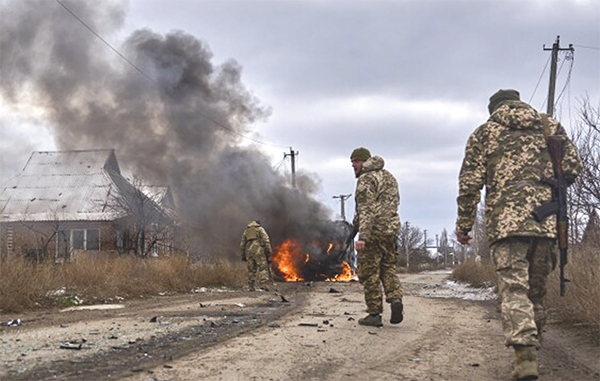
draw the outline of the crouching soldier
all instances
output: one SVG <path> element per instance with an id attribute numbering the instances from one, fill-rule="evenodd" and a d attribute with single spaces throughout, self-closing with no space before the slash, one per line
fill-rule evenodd
<path id="1" fill-rule="evenodd" d="M 248 224 L 244 231 L 240 245 L 241 257 L 242 261 L 247 261 L 249 276 L 249 287 L 250 291 L 255 291 L 258 289 L 268 291 L 268 285 L 271 281 L 269 266 L 271 251 L 270 239 L 266 231 L 260 224 L 259 220 L 254 220 Z"/>

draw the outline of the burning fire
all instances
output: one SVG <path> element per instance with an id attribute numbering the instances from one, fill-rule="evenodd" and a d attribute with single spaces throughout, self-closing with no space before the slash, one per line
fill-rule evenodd
<path id="1" fill-rule="evenodd" d="M 343 268 L 341 273 L 332 278 L 329 278 L 325 280 L 328 281 L 337 281 L 346 282 L 354 280 L 358 280 L 356 275 L 353 271 L 350 265 L 345 261 L 344 260 L 343 264 Z"/>
<path id="2" fill-rule="evenodd" d="M 342 281 L 347 281 L 356 280 L 356 276 L 349 263 L 343 259 L 342 253 L 336 247 L 332 242 L 320 244 L 317 242 L 313 242 L 306 248 L 298 241 L 294 239 L 288 239 L 281 244 L 272 260 L 275 267 L 274 269 L 276 274 L 285 281 L 290 282 L 309 280 Z"/>
<path id="3" fill-rule="evenodd" d="M 283 276 L 285 281 L 293 282 L 305 280 L 299 275 L 298 268 L 294 262 L 294 258 L 299 256 L 295 253 L 300 253 L 300 249 L 297 243 L 293 239 L 288 239 L 280 246 L 276 254 L 273 258 L 273 262 L 279 271 Z M 309 259 L 308 253 L 306 260 L 307 262 Z"/>

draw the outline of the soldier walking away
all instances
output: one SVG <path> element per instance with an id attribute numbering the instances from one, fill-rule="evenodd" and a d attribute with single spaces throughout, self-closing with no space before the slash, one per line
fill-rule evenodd
<path id="1" fill-rule="evenodd" d="M 271 281 L 269 268 L 270 263 L 271 247 L 269 236 L 258 220 L 254 220 L 248 224 L 244 231 L 240 244 L 241 260 L 247 262 L 248 269 L 249 287 L 250 291 L 254 291 L 259 290 L 268 291 L 268 285 Z"/>
<path id="2" fill-rule="evenodd" d="M 350 158 L 357 182 L 355 197 L 355 205 L 356 209 L 353 224 L 358 231 L 359 236 L 356 246 L 358 253 L 358 266 L 357 271 L 359 282 L 363 285 L 368 315 L 358 321 L 360 325 L 382 327 L 383 298 L 381 286 L 383 285 L 386 301 L 391 304 L 391 316 L 390 323 L 397 324 L 403 320 L 403 289 L 396 273 L 397 253 L 397 237 L 401 226 L 398 213 L 399 201 L 398 183 L 394 176 L 384 168 L 384 159 L 378 156 L 372 156 L 367 148 L 357 148 L 352 153 Z"/>
<path id="3" fill-rule="evenodd" d="M 553 178 L 551 159 L 546 139 L 550 135 L 561 135 L 564 142 L 563 172 L 572 182 L 583 168 L 575 147 L 558 121 L 538 112 L 529 105 L 521 101 L 517 90 L 500 90 L 491 96 L 488 107 L 490 118 L 472 133 L 468 140 L 459 178 L 458 213 L 456 228 L 457 240 L 466 246 L 470 239 L 469 233 L 473 226 L 480 197 L 480 191 L 485 185 L 485 219 L 491 253 L 499 280 L 499 291 L 505 344 L 514 348 L 516 359 L 512 377 L 518 380 L 538 380 L 537 351 L 540 347 L 540 337 L 546 318 L 543 302 L 546 291 L 547 277 L 556 265 L 555 241 L 556 235 L 556 219 L 551 217 L 539 222 L 534 219 L 533 212 L 552 200 L 552 187 L 542 180 Z"/>

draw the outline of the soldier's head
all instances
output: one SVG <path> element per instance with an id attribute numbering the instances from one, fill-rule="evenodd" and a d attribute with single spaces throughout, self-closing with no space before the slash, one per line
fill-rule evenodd
<path id="1" fill-rule="evenodd" d="M 371 156 L 370 151 L 363 147 L 354 149 L 350 157 L 354 171 L 356 177 L 358 177 L 362 170 L 363 163 L 368 160 Z"/>
<path id="2" fill-rule="evenodd" d="M 520 99 L 519 92 L 513 89 L 504 89 L 506 90 L 501 89 L 495 93 L 490 97 L 489 102 L 488 108 L 490 115 L 500 106 L 507 101 L 519 101 Z"/>

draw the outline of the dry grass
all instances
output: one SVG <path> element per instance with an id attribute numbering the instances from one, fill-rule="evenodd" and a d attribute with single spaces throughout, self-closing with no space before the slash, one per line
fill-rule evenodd
<path id="1" fill-rule="evenodd" d="M 36 264 L 22 259 L 5 259 L 0 262 L 0 312 L 17 312 L 42 306 L 65 303 L 64 296 L 51 295 L 54 291 L 64 289 L 67 295 L 75 295 L 87 302 L 108 300 L 116 297 L 133 298 L 161 293 L 185 293 L 197 287 L 220 287 L 239 288 L 247 282 L 247 271 L 244 264 L 225 261 L 216 261 L 209 264 L 196 262 L 184 256 L 175 255 L 166 257 L 142 259 L 137 257 L 106 254 L 97 254 L 92 256 L 83 256 L 70 263 L 60 264 L 49 262 Z"/>
<path id="2" fill-rule="evenodd" d="M 453 269 L 451 277 L 455 280 L 467 283 L 474 287 L 488 287 L 497 283 L 494 266 L 490 263 L 483 261 L 477 261 L 474 257 L 470 257 L 465 262 Z"/>
<path id="3" fill-rule="evenodd" d="M 596 245 L 589 245 L 585 247 L 574 247 L 569 249 L 569 262 L 565 270 L 566 278 L 571 280 L 567 285 L 566 295 L 561 298 L 559 290 L 559 273 L 558 268 L 551 274 L 548 280 L 548 290 L 545 302 L 548 311 L 558 322 L 570 324 L 578 324 L 588 326 L 600 332 L 600 247 Z M 454 269 L 452 275 L 453 279 L 479 287 L 496 283 L 496 276 L 492 263 L 478 262 L 471 258 L 464 263 Z"/>
<path id="4" fill-rule="evenodd" d="M 600 330 L 600 247 L 596 245 L 590 245 L 586 247 L 569 248 L 569 261 L 565 269 L 566 278 L 572 281 L 567 283 L 565 296 L 560 296 L 560 285 L 558 268 L 549 276 L 548 291 L 545 302 L 549 312 L 561 322 L 573 324 L 582 324 Z"/>

